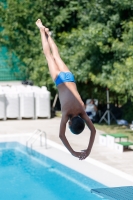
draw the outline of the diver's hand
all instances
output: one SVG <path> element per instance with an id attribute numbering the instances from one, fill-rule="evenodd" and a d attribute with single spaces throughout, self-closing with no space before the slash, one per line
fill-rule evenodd
<path id="1" fill-rule="evenodd" d="M 85 151 L 84 153 L 84 149 L 82 152 L 75 152 L 75 151 L 71 154 L 74 156 L 78 158 L 80 159 L 78 160 L 82 160 L 86 158 L 87 156 L 85 155 L 87 155 Z"/>
<path id="2" fill-rule="evenodd" d="M 90 150 L 88 149 L 84 149 L 86 150 L 81 150 L 83 158 L 84 159 L 88 157 L 90 153 Z"/>

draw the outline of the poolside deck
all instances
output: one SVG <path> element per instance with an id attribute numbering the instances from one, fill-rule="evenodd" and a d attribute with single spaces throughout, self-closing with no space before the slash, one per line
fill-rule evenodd
<path id="1" fill-rule="evenodd" d="M 32 133 L 35 129 L 39 129 L 44 130 L 47 134 L 48 139 L 49 139 L 63 146 L 58 136 L 59 131 L 60 119 L 61 118 L 55 117 L 57 118 L 47 119 L 40 119 L 34 120 L 30 119 L 24 120 L 26 119 L 20 120 L 9 120 L 5 121 L 1 120 L 0 123 L 0 135 L 15 134 L 20 134 Z M 133 176 L 133 151 L 129 151 L 122 153 L 116 152 L 116 151 L 103 146 L 100 146 L 98 142 L 98 138 L 99 134 L 104 132 L 97 130 L 97 133 L 95 141 L 90 157 L 94 159 L 124 172 L 128 174 L 129 175 Z M 72 134 L 67 127 L 66 134 L 67 137 L 70 143 L 75 150 L 79 151 L 86 148 L 88 139 L 89 137 L 89 132 L 87 127 L 86 127 L 84 132 L 81 134 L 77 136 Z"/>

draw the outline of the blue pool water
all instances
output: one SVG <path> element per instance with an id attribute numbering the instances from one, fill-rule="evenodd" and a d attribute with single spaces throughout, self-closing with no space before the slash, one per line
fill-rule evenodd
<path id="1" fill-rule="evenodd" d="M 91 188 L 99 188 L 104 187 L 103 185 L 75 171 L 47 157 L 35 151 L 32 151 L 24 146 L 20 144 L 15 142 L 9 143 L 0 143 L 0 200 L 60 200 L 96 200 L 101 199 L 90 192 Z"/>

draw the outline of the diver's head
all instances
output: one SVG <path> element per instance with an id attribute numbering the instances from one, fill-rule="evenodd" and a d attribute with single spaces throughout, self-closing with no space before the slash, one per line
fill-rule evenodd
<path id="1" fill-rule="evenodd" d="M 84 121 L 81 117 L 77 116 L 73 117 L 72 117 L 69 122 L 69 127 L 72 133 L 75 134 L 80 134 L 84 129 L 85 125 Z"/>

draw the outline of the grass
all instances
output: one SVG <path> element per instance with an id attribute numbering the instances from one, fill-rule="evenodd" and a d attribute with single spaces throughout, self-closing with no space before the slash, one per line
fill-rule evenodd
<path id="1" fill-rule="evenodd" d="M 108 134 L 113 133 L 123 133 L 128 135 L 129 136 L 129 140 L 133 141 L 133 131 L 128 128 L 129 127 L 123 126 L 119 126 L 116 124 L 106 125 L 108 124 L 94 124 L 95 128 L 99 130 L 104 131 L 106 133 L 110 133 Z"/>
<path id="2" fill-rule="evenodd" d="M 61 111 L 56 111 L 55 114 L 57 117 L 61 117 L 62 115 Z"/>

